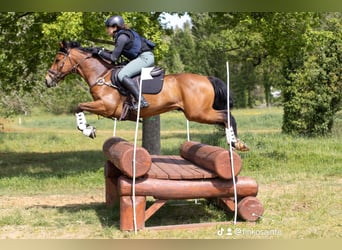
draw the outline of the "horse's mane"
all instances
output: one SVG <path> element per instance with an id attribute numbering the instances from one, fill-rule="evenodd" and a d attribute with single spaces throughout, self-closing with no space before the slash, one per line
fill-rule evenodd
<path id="1" fill-rule="evenodd" d="M 80 43 L 76 41 L 63 41 L 62 44 L 63 46 L 60 47 L 60 51 L 63 52 L 67 52 L 68 49 L 76 48 L 80 50 L 85 52 L 90 53 L 92 52 L 93 48 L 86 47 L 82 47 Z"/>
<path id="2" fill-rule="evenodd" d="M 62 41 L 62 43 L 63 46 L 61 46 L 59 51 L 64 53 L 68 53 L 68 50 L 74 48 L 75 48 L 81 51 L 88 53 L 92 53 L 93 49 L 92 47 L 82 47 L 80 43 L 77 41 L 65 41 L 66 40 Z M 98 61 L 102 64 L 107 68 L 111 68 L 112 66 L 112 65 L 102 60 L 97 57 L 93 57 L 99 60 Z"/>

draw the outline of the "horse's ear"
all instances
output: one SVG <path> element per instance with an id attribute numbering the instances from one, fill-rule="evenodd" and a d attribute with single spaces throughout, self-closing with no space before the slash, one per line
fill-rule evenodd
<path id="1" fill-rule="evenodd" d="M 59 44 L 61 48 L 64 48 L 64 44 L 65 43 L 61 42 Z"/>

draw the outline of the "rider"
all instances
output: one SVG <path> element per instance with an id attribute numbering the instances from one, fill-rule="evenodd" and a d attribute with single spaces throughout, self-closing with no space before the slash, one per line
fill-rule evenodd
<path id="1" fill-rule="evenodd" d="M 154 57 L 153 50 L 154 44 L 143 38 L 136 32 L 128 27 L 121 16 L 117 15 L 109 17 L 105 22 L 107 34 L 113 37 L 115 44 L 115 49 L 111 53 L 99 48 L 95 48 L 93 51 L 93 55 L 98 55 L 105 59 L 115 63 L 122 54 L 124 56 L 131 61 L 122 68 L 118 75 L 118 79 L 122 84 L 133 96 L 138 103 L 139 96 L 139 90 L 137 85 L 131 77 L 141 73 L 142 68 L 146 67 L 150 67 L 154 65 Z M 149 104 L 142 95 L 141 100 L 140 107 L 145 108 L 149 106 Z M 134 111 L 138 109 L 138 104 L 136 103 L 133 107 Z"/>

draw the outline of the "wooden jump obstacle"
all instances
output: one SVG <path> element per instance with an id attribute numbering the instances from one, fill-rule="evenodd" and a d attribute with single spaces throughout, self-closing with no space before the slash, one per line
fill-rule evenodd
<path id="1" fill-rule="evenodd" d="M 135 202 L 136 206 L 136 225 L 138 230 L 145 228 L 145 222 L 169 200 L 206 198 L 214 201 L 229 211 L 234 211 L 235 204 L 233 199 L 234 195 L 233 179 L 230 163 L 229 152 L 222 148 L 203 144 L 196 142 L 186 142 L 181 145 L 180 156 L 172 156 L 150 155 L 143 147 L 137 147 L 136 158 Z M 134 145 L 118 137 L 111 137 L 103 144 L 103 151 L 108 160 L 105 165 L 105 182 L 106 204 L 111 206 L 118 202 L 120 203 L 120 230 L 134 230 L 133 215 L 132 185 L 133 169 L 132 165 Z M 262 204 L 256 197 L 258 190 L 258 185 L 256 181 L 249 177 L 238 176 L 242 166 L 242 161 L 238 154 L 233 152 L 234 169 L 238 201 L 237 208 L 239 217 L 247 221 L 257 221 L 263 212 Z M 156 201 L 146 210 L 146 196 L 152 196 Z"/>

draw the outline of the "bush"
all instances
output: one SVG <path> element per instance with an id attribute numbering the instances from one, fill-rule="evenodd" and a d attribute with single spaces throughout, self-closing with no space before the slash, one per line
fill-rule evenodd
<path id="1" fill-rule="evenodd" d="M 312 31 L 309 36 L 303 66 L 289 75 L 287 85 L 283 88 L 284 98 L 284 116 L 282 130 L 286 133 L 301 135 L 316 136 L 325 135 L 331 132 L 335 114 L 341 109 L 342 91 L 341 71 L 342 55 L 340 48 L 339 38 L 331 32 L 318 32 Z"/>

